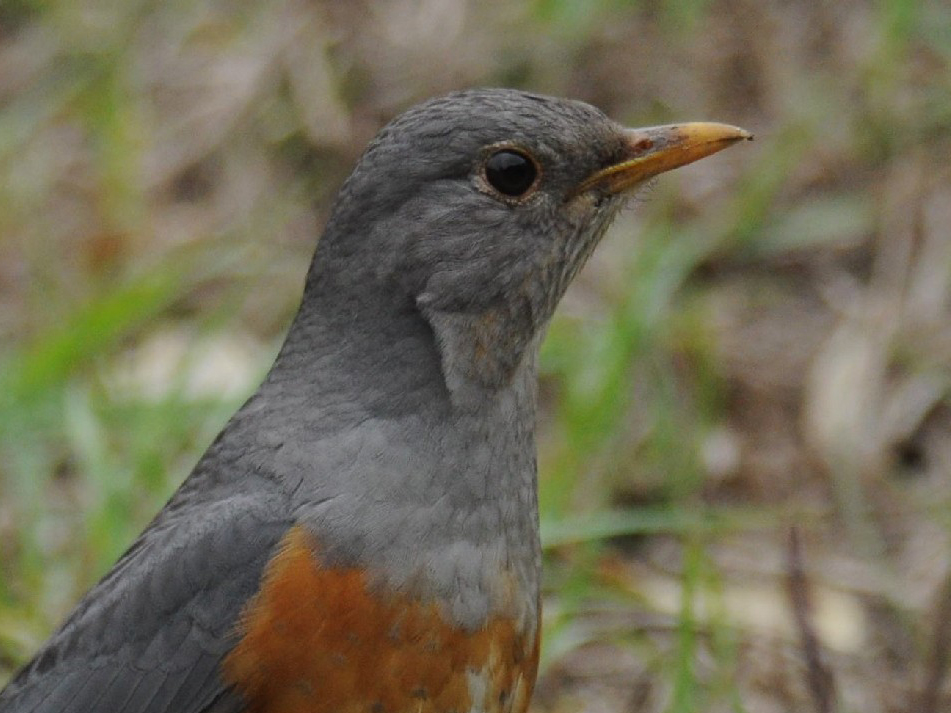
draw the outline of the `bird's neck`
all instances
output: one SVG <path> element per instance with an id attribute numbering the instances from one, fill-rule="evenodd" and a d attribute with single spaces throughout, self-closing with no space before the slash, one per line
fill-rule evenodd
<path id="1" fill-rule="evenodd" d="M 449 407 L 449 395 L 440 374 L 439 358 L 431 328 L 409 302 L 393 300 L 389 295 L 367 291 L 358 293 L 349 286 L 330 279 L 324 285 L 313 280 L 264 387 L 277 396 L 310 403 L 325 409 L 328 404 L 349 404 L 365 413 L 387 417 L 424 411 L 440 411 Z"/>
<path id="2" fill-rule="evenodd" d="M 288 396 L 341 400 L 375 411 L 409 412 L 422 410 L 476 414 L 492 406 L 500 393 L 533 380 L 540 335 L 533 333 L 527 311 L 495 306 L 480 313 L 452 312 L 437 309 L 367 278 L 326 271 L 310 275 L 304 299 L 267 382 L 274 388 L 289 390 Z"/>
<path id="3" fill-rule="evenodd" d="M 477 411 L 486 400 L 503 391 L 520 387 L 520 382 L 527 378 L 533 382 L 535 378 L 537 356 L 541 335 L 533 334 L 525 316 L 500 305 L 475 315 L 466 313 L 439 311 L 422 307 L 421 312 L 434 333 L 439 356 L 441 376 L 456 409 Z"/>
<path id="4" fill-rule="evenodd" d="M 513 606 L 512 616 L 532 621 L 539 566 L 535 473 L 535 359 L 520 362 L 505 387 L 481 390 L 467 382 L 464 409 L 457 402 L 463 386 L 447 382 L 437 340 L 448 324 L 434 326 L 413 306 L 364 295 L 351 297 L 342 286 L 335 292 L 309 292 L 271 375 L 234 426 L 240 429 L 242 418 L 260 419 L 253 433 L 266 433 L 269 443 L 254 452 L 254 469 L 273 472 L 302 505 L 296 515 L 320 543 L 328 561 L 345 566 L 357 563 L 378 575 L 383 586 L 435 599 L 468 627 L 477 628 L 507 600 L 505 581 L 524 593 Z M 462 580 L 476 595 L 468 599 L 445 598 Z"/>

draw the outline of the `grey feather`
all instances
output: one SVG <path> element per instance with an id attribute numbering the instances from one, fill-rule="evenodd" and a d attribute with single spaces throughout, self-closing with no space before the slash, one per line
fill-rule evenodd
<path id="1" fill-rule="evenodd" d="M 572 192 L 585 177 L 617 160 L 625 140 L 620 127 L 589 105 L 507 90 L 473 90 L 430 101 L 393 120 L 372 143 L 341 190 L 308 274 L 303 302 L 275 364 L 259 390 L 237 413 L 157 519 L 0 696 L 0 713 L 239 713 L 241 697 L 221 680 L 220 664 L 235 641 L 235 624 L 242 607 L 257 590 L 265 564 L 288 527 L 300 523 L 316 538 L 323 564 L 366 567 L 376 585 L 434 600 L 456 626 L 476 631 L 499 610 L 517 619 L 531 641 L 537 625 L 540 560 L 535 483 L 535 388 L 537 349 L 556 305 L 620 204 L 620 197 L 577 201 Z M 543 177 L 538 191 L 519 203 L 494 196 L 481 167 L 487 152 L 502 142 L 533 156 Z"/>

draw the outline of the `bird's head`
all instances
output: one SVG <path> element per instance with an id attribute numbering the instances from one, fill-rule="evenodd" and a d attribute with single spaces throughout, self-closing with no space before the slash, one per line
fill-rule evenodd
<path id="1" fill-rule="evenodd" d="M 381 302 L 422 315 L 434 332 L 447 382 L 471 382 L 490 387 L 504 386 L 542 332 L 566 288 L 591 253 L 624 200 L 646 179 L 716 152 L 750 135 L 739 128 L 718 124 L 686 124 L 646 129 L 626 129 L 588 104 L 508 90 L 474 90 L 451 94 L 419 105 L 390 122 L 371 143 L 341 191 L 309 278 L 308 291 L 346 296 L 354 314 L 369 291 Z"/>

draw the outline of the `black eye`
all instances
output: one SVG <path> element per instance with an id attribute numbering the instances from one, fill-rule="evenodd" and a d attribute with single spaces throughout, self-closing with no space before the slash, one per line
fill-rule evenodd
<path id="1" fill-rule="evenodd" d="M 511 197 L 518 197 L 524 195 L 534 185 L 538 172 L 536 164 L 526 155 L 517 151 L 509 149 L 502 149 L 489 156 L 485 163 L 485 177 L 489 184 L 501 194 Z"/>

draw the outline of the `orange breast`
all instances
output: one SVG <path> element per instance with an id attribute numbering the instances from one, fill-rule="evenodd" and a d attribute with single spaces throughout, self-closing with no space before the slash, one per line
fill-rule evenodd
<path id="1" fill-rule="evenodd" d="M 473 633 L 449 625 L 436 605 L 404 596 L 388 596 L 369 591 L 365 573 L 357 569 L 331 569 L 319 567 L 310 536 L 300 527 L 290 530 L 264 576 L 260 591 L 246 608 L 241 621 L 241 639 L 224 663 L 223 677 L 244 695 L 250 713 L 466 713 L 470 711 L 521 713 L 526 709 L 536 674 L 538 651 L 537 632 L 528 640 L 511 618 L 495 618 Z"/>

